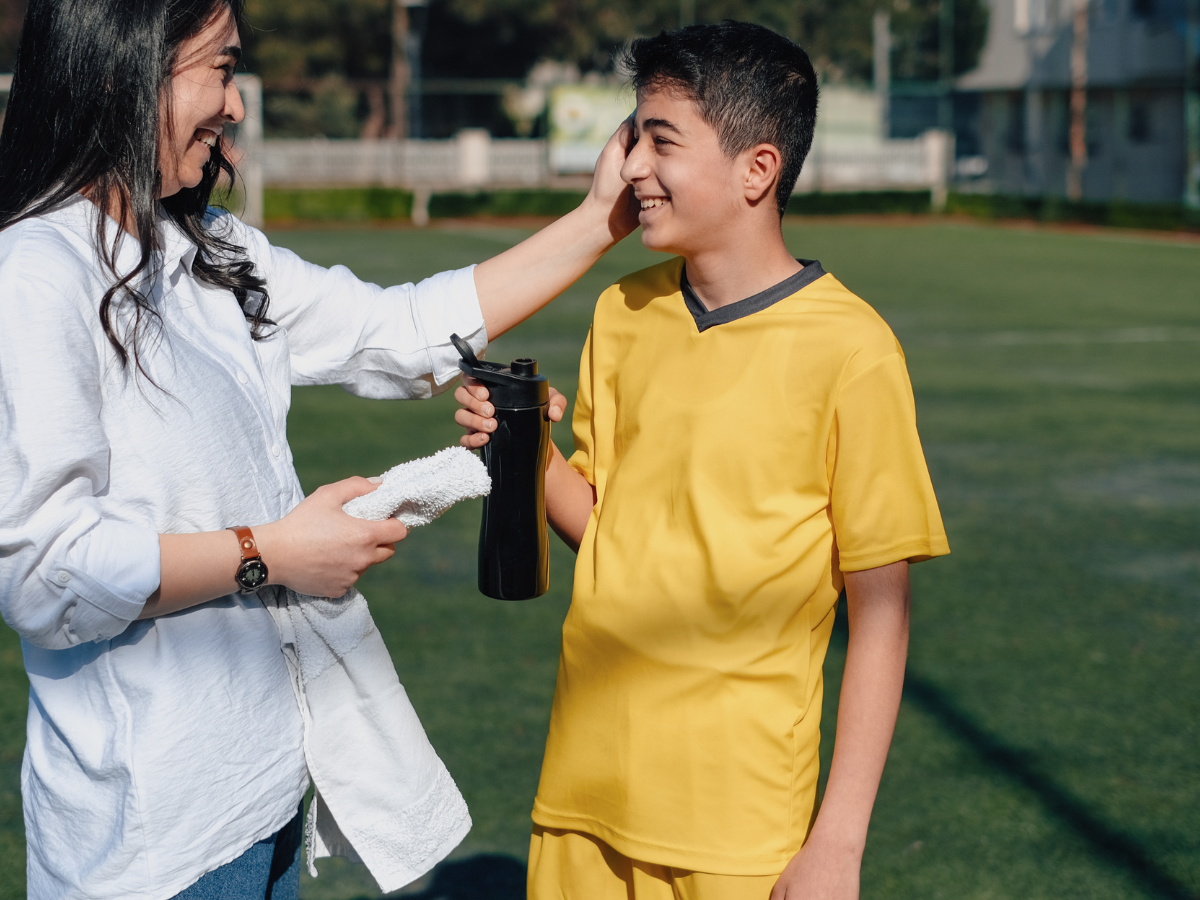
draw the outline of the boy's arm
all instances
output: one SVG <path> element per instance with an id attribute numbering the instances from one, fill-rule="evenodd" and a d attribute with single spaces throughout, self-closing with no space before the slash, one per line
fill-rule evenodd
<path id="1" fill-rule="evenodd" d="M 578 471 L 571 467 L 557 447 L 551 443 L 552 457 L 546 472 L 545 487 L 545 498 L 547 518 L 550 525 L 559 536 L 573 551 L 577 552 L 596 500 L 595 488 Z"/>
<path id="2" fill-rule="evenodd" d="M 551 456 L 545 476 L 545 501 L 548 522 L 557 534 L 573 551 L 577 551 L 596 500 L 594 487 L 578 472 L 569 465 L 557 447 L 551 441 Z M 477 383 L 463 385 L 456 389 L 455 396 L 461 407 L 455 414 L 455 421 L 468 431 L 459 441 L 463 446 L 473 449 L 479 448 L 488 442 L 490 432 L 495 429 L 494 409 L 488 400 L 487 388 Z M 551 388 L 548 415 L 552 422 L 561 421 L 568 401 L 561 393 Z"/>
<path id="3" fill-rule="evenodd" d="M 901 698 L 908 640 L 910 599 L 907 561 L 886 566 L 845 575 L 849 637 L 838 715 L 834 752 L 823 802 L 808 840 L 783 871 L 770 896 L 770 900 L 858 900 L 859 876 L 869 820 L 889 748 Z"/>

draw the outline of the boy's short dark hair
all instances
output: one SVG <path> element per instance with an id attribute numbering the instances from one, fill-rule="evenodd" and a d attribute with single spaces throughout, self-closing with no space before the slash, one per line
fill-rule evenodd
<path id="1" fill-rule="evenodd" d="M 635 90 L 662 88 L 681 90 L 697 103 L 701 117 L 717 132 L 723 152 L 732 157 L 760 143 L 770 143 L 780 151 L 782 166 L 776 193 L 777 207 L 782 215 L 811 146 L 816 120 L 818 88 L 815 72 L 805 51 L 788 39 L 756 24 L 727 21 L 717 24 L 692 25 L 673 32 L 661 32 L 658 36 L 634 40 L 622 55 L 619 64 L 629 73 Z"/>

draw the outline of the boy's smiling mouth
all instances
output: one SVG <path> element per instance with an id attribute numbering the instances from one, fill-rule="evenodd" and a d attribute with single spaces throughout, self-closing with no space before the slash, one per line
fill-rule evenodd
<path id="1" fill-rule="evenodd" d="M 644 198 L 640 198 L 640 206 L 643 211 L 656 208 L 666 204 L 671 201 L 666 197 L 648 197 Z"/>

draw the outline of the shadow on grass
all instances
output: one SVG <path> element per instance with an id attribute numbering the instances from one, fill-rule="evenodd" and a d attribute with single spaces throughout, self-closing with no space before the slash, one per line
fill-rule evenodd
<path id="1" fill-rule="evenodd" d="M 935 718 L 939 724 L 969 747 L 989 766 L 1016 782 L 1035 795 L 1047 812 L 1066 825 L 1087 843 L 1096 855 L 1110 866 L 1124 870 L 1153 896 L 1169 900 L 1195 900 L 1199 896 L 1162 869 L 1139 842 L 1098 818 L 1084 803 L 1031 764 L 1026 753 L 1009 746 L 977 724 L 971 715 L 960 707 L 949 693 L 910 671 L 905 678 L 904 698 Z"/>
<path id="2" fill-rule="evenodd" d="M 905 675 L 903 699 L 933 717 L 939 725 L 972 750 L 987 765 L 1032 793 L 1047 812 L 1064 824 L 1087 843 L 1096 857 L 1111 867 L 1123 870 L 1152 896 L 1164 900 L 1200 900 L 1200 896 L 1161 868 L 1138 841 L 1101 820 L 1079 799 L 1031 764 L 1028 753 L 1011 747 L 979 725 L 972 715 L 961 707 L 952 694 L 910 670 Z M 844 592 L 839 599 L 831 645 L 844 653 L 848 640 L 848 625 Z"/>
<path id="3" fill-rule="evenodd" d="M 500 854 L 479 854 L 474 856 L 442 863 L 435 870 L 429 887 L 419 893 L 404 896 L 404 900 L 493 900 L 526 900 L 526 865 L 511 856 Z"/>

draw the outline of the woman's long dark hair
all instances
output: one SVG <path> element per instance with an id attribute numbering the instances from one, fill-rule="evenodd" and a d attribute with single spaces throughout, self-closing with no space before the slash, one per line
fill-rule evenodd
<path id="1" fill-rule="evenodd" d="M 49 211 L 84 191 L 97 202 L 95 237 L 97 251 L 115 281 L 101 299 L 99 313 L 105 333 L 124 367 L 131 360 L 143 372 L 137 346 L 147 325 L 160 317 L 139 286 L 161 249 L 157 223 L 160 190 L 159 147 L 170 118 L 171 79 L 181 44 L 197 34 L 226 8 L 240 25 L 244 0 L 30 0 L 23 28 L 8 106 L 0 139 L 0 229 Z M 257 340 L 268 325 L 266 282 L 256 273 L 243 248 L 218 237 L 204 226 L 210 196 L 221 172 L 234 178 L 234 170 L 217 143 L 199 185 L 161 200 L 165 213 L 198 248 L 192 267 L 199 280 L 233 291 Z M 141 254 L 138 264 L 129 272 L 118 272 L 116 258 L 120 232 L 109 236 L 111 220 L 103 208 L 107 198 L 115 199 L 114 219 L 133 224 Z M 117 331 L 117 308 L 126 301 L 134 305 L 127 327 Z"/>

